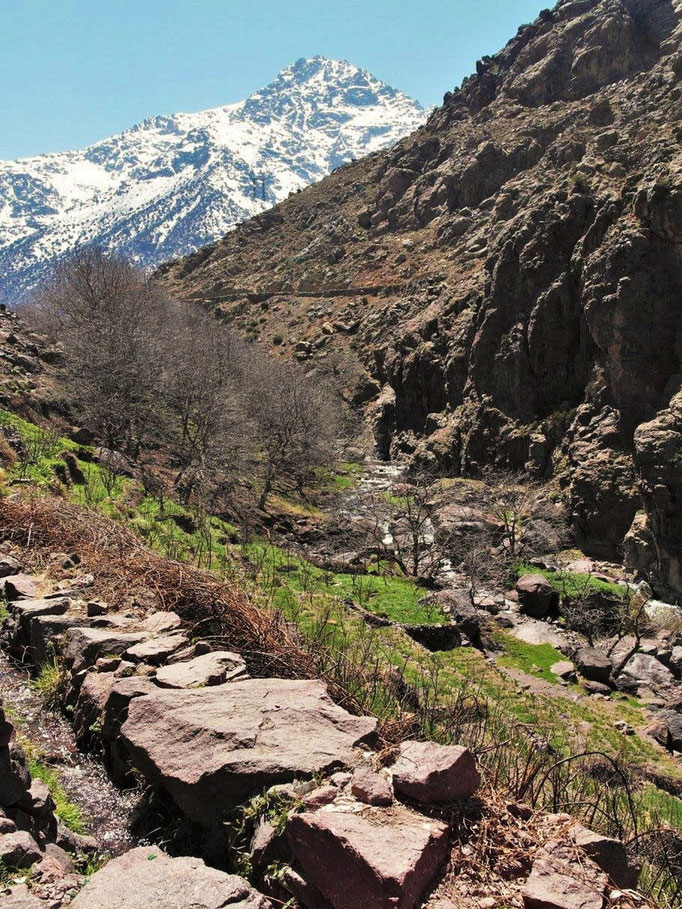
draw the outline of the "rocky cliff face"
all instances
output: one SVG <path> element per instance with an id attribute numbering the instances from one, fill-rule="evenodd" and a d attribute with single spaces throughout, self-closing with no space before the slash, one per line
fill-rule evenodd
<path id="1" fill-rule="evenodd" d="M 404 453 L 474 476 L 490 464 L 562 481 L 583 547 L 602 556 L 625 550 L 631 565 L 652 578 L 661 592 L 681 594 L 682 413 L 680 404 L 682 284 L 682 124 L 682 3 L 675 0 L 564 0 L 519 32 L 498 55 L 478 61 L 476 74 L 448 94 L 427 125 L 389 151 L 366 158 L 247 223 L 227 238 L 166 270 L 163 278 L 178 295 L 209 302 L 254 338 L 317 365 L 347 370 L 350 398 L 366 407 L 384 455 Z"/>

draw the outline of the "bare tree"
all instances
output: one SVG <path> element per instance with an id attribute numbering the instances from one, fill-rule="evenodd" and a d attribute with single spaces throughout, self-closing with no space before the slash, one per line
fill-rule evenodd
<path id="1" fill-rule="evenodd" d="M 372 554 L 380 560 L 395 563 L 403 573 L 418 579 L 425 584 L 431 584 L 438 578 L 447 562 L 447 548 L 442 537 L 437 539 L 432 522 L 432 513 L 436 504 L 438 489 L 436 474 L 422 471 L 414 474 L 403 482 L 395 485 L 390 492 L 380 493 L 369 498 L 366 511 L 365 530 L 368 543 L 366 554 Z"/>
<path id="2" fill-rule="evenodd" d="M 108 256 L 97 250 L 83 250 L 57 266 L 51 279 L 38 294 L 32 304 L 42 324 L 61 341 L 65 352 L 70 391 L 85 421 L 108 448 L 124 450 L 136 457 L 151 437 L 164 424 L 160 404 L 164 365 L 164 334 L 169 321 L 169 304 L 160 291 L 140 272 L 123 260 Z"/>
<path id="3" fill-rule="evenodd" d="M 165 390 L 168 410 L 172 417 L 171 446 L 175 472 L 173 485 L 185 502 L 195 499 L 212 506 L 216 497 L 221 498 L 236 480 L 245 460 L 245 453 L 253 442 L 255 431 L 246 409 L 246 398 L 241 385 L 243 379 L 237 341 L 222 325 L 201 312 L 178 307 L 175 313 L 174 327 L 169 348 L 172 361 L 166 371 L 167 378 Z"/>
<path id="4" fill-rule="evenodd" d="M 64 345 L 67 389 L 83 420 L 109 451 L 124 452 L 134 461 L 146 492 L 161 502 L 170 488 L 187 503 L 211 510 L 218 508 L 244 474 L 258 477 L 260 488 L 259 503 L 263 509 L 276 482 L 286 484 L 303 493 L 319 467 L 331 465 L 340 424 L 337 400 L 322 377 L 309 377 L 299 368 L 264 355 L 195 306 L 175 304 L 152 281 L 126 261 L 89 249 L 60 264 L 33 303 L 34 320 Z"/>
<path id="5" fill-rule="evenodd" d="M 252 359 L 251 368 L 253 373 L 251 382 L 245 385 L 250 417 L 256 426 L 258 455 L 256 467 L 260 467 L 261 481 L 259 507 L 263 510 L 276 482 L 290 483 L 300 494 L 305 494 L 306 485 L 313 480 L 318 467 L 331 467 L 335 459 L 335 447 L 339 432 L 339 412 L 332 393 L 319 378 L 308 377 L 298 368 L 273 359 L 263 357 Z"/>

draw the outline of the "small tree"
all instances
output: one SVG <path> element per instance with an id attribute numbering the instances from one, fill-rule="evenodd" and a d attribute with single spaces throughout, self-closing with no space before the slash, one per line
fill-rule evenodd
<path id="1" fill-rule="evenodd" d="M 259 508 L 264 509 L 275 484 L 279 481 L 291 484 L 299 493 L 304 494 L 306 485 L 312 481 L 319 467 L 331 467 L 335 459 L 335 447 L 339 432 L 339 412 L 332 393 L 319 379 L 308 377 L 298 368 L 267 358 L 252 362 L 250 383 L 245 387 L 250 417 L 255 427 L 257 456 L 255 467 L 260 468 L 261 478 Z"/>
<path id="2" fill-rule="evenodd" d="M 155 285 L 127 262 L 95 250 L 82 250 L 56 267 L 52 279 L 46 283 L 33 302 L 34 318 L 62 343 L 66 356 L 66 369 L 69 391 L 83 419 L 108 448 L 124 450 L 135 457 L 164 426 L 161 393 L 165 361 L 165 332 L 169 322 L 170 304 Z"/>

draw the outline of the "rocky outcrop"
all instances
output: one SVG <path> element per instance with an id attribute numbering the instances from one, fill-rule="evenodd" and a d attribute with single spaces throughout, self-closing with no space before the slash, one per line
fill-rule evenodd
<path id="1" fill-rule="evenodd" d="M 516 588 L 521 612 L 534 618 L 544 618 L 549 612 L 557 610 L 559 603 L 559 595 L 543 575 L 537 574 L 529 574 L 522 577 L 517 581 Z"/>
<path id="2" fill-rule="evenodd" d="M 354 717 L 332 703 L 323 684 L 316 681 L 291 681 L 279 679 L 254 679 L 195 690 L 161 689 L 132 701 L 120 733 L 134 763 L 149 780 L 163 787 L 187 816 L 201 825 L 211 826 L 239 802 L 268 786 L 355 764 L 354 747 L 372 738 L 377 721 L 369 717 Z"/>
<path id="3" fill-rule="evenodd" d="M 207 859 L 223 865 L 227 854 L 226 822 L 237 807 L 245 825 L 253 822 L 249 859 L 256 885 L 280 903 L 294 896 L 302 909 L 418 909 L 429 891 L 439 887 L 445 869 L 458 843 L 460 817 L 486 812 L 486 795 L 476 799 L 480 778 L 475 759 L 465 747 L 404 740 L 392 765 L 380 766 L 390 752 L 367 753 L 377 725 L 375 718 L 354 716 L 332 702 L 321 681 L 248 678 L 240 655 L 225 651 L 206 652 L 208 641 L 190 646 L 174 613 L 121 613 L 100 602 L 95 610 L 81 600 L 47 595 L 42 601 L 15 600 L 4 628 L 5 641 L 14 646 L 31 639 L 35 622 L 68 619 L 75 623 L 49 639 L 49 646 L 64 659 L 63 700 L 73 707 L 74 730 L 82 747 L 97 745 L 115 778 L 127 783 L 130 773 L 171 797 L 159 801 Z M 271 902 L 241 878 L 210 867 L 197 857 L 170 857 L 154 845 L 139 847 L 111 861 L 83 884 L 55 840 L 79 844 L 79 837 L 59 836 L 47 787 L 29 776 L 24 755 L 16 746 L 12 727 L 0 710 L 0 857 L 15 866 L 31 868 L 30 886 L 14 885 L 3 903 L 31 909 L 50 909 L 125 909 L 229 906 L 265 909 Z M 562 817 L 549 820 L 555 836 L 536 852 L 524 896 L 527 906 L 585 909 L 604 892 L 609 877 L 615 886 L 635 886 L 636 876 L 622 844 Z M 106 628 L 76 623 L 101 620 Z M 589 886 L 575 870 L 589 871 Z M 254 817 L 254 809 L 266 805 L 266 814 Z M 580 861 L 568 861 L 579 850 Z"/>
<path id="4" fill-rule="evenodd" d="M 593 647 L 584 647 L 575 652 L 574 661 L 580 673 L 584 678 L 594 682 L 605 684 L 610 683 L 613 667 L 612 662 L 607 654 Z"/>
<path id="5" fill-rule="evenodd" d="M 41 780 L 32 779 L 26 754 L 17 739 L 13 725 L 7 719 L 0 702 L 0 868 L 10 876 L 10 892 L 3 896 L 4 880 L 0 885 L 0 903 L 20 909 L 47 909 L 48 905 L 59 907 L 79 884 L 71 859 L 58 842 L 66 842 L 55 814 L 55 804 L 48 788 Z M 39 899 L 20 883 L 27 876 L 36 883 L 36 887 L 49 903 Z"/>

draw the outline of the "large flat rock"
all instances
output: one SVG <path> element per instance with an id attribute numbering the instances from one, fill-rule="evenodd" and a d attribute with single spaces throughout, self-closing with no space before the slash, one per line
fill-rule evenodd
<path id="1" fill-rule="evenodd" d="M 288 833 L 293 855 L 306 880 L 327 900 L 332 909 L 359 909 L 365 907 L 376 909 L 410 909 L 421 904 L 421 897 L 434 881 L 449 854 L 448 828 L 445 824 L 405 811 L 387 811 L 365 816 L 343 811 L 320 811 L 290 816 Z"/>
<path id="2" fill-rule="evenodd" d="M 175 663 L 157 670 L 156 681 L 159 686 L 165 688 L 195 688 L 219 685 L 229 681 L 247 678 L 246 664 L 240 656 L 228 651 L 216 651 L 199 656 L 187 661 Z"/>
<path id="3" fill-rule="evenodd" d="M 150 780 L 165 788 L 188 817 L 209 827 L 224 813 L 253 793 L 271 785 L 354 764 L 356 757 L 354 746 L 372 737 L 377 723 L 373 717 L 355 717 L 333 703 L 321 682 L 310 680 L 254 679 L 194 690 L 160 689 L 131 701 L 121 735 L 136 767 Z"/>
<path id="4" fill-rule="evenodd" d="M 91 877 L 71 904 L 74 909 L 190 909 L 224 909 L 271 909 L 271 902 L 256 891 L 243 879 L 206 866 L 200 859 L 191 857 L 170 857 L 155 847 L 139 847 L 111 861 Z"/>
<path id="5" fill-rule="evenodd" d="M 127 632 L 104 628 L 80 627 L 69 628 L 66 634 L 65 658 L 68 665 L 72 666 L 74 672 L 92 666 L 99 657 L 114 654 L 122 654 L 137 644 L 147 640 L 151 635 L 146 632 Z"/>

